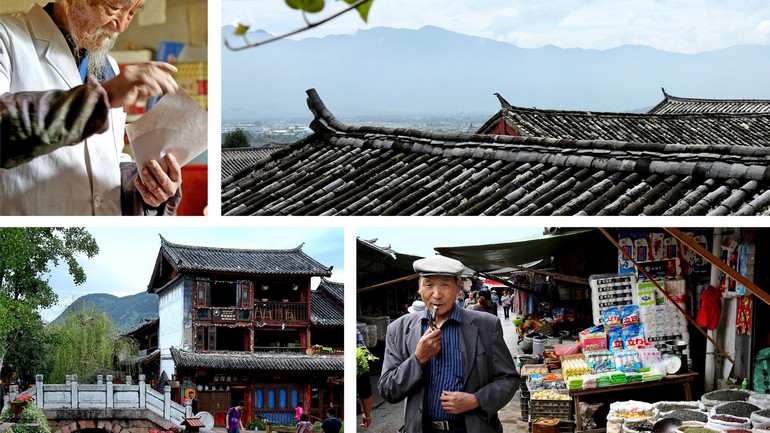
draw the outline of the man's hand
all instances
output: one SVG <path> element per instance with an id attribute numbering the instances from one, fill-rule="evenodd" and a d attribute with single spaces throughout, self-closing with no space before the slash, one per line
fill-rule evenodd
<path id="1" fill-rule="evenodd" d="M 124 107 L 130 106 L 138 100 L 143 100 L 152 96 L 156 96 L 166 93 L 174 93 L 179 86 L 171 75 L 178 70 L 173 65 L 163 62 L 152 61 L 144 63 L 126 65 L 120 74 L 108 81 L 104 82 L 102 86 L 107 92 L 111 108 Z"/>
<path id="2" fill-rule="evenodd" d="M 164 203 L 171 197 L 175 195 L 182 182 L 181 169 L 175 157 L 170 153 L 165 156 L 168 169 L 166 173 L 157 161 L 151 160 L 148 165 L 140 170 L 139 175 L 134 181 L 135 186 L 142 197 L 146 204 L 152 207 L 157 207 Z"/>
<path id="3" fill-rule="evenodd" d="M 442 337 L 440 329 L 432 330 L 428 329 L 418 342 L 415 352 L 415 356 L 420 364 L 424 366 L 435 356 L 441 352 Z"/>
<path id="4" fill-rule="evenodd" d="M 458 391 L 454 392 L 444 391 L 439 399 L 442 403 L 442 407 L 448 414 L 461 414 L 475 409 L 479 407 L 479 403 L 474 394 Z"/>

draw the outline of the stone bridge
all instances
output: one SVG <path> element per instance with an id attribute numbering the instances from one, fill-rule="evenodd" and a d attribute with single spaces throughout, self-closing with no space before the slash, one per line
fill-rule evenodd
<path id="1" fill-rule="evenodd" d="M 53 433 L 146 433 L 151 430 L 167 430 L 173 426 L 180 426 L 185 417 L 192 417 L 192 411 L 189 404 L 184 407 L 172 401 L 170 395 L 170 387 L 165 387 L 163 394 L 146 385 L 144 375 L 139 375 L 139 384 L 133 384 L 131 377 L 127 377 L 125 384 L 115 384 L 111 375 L 106 376 L 106 383 L 101 376 L 97 376 L 97 384 L 78 384 L 76 375 L 66 376 L 66 384 L 43 384 L 43 375 L 36 375 L 36 385 L 25 391 L 21 395 L 33 395 L 36 406 L 43 410 Z M 13 400 L 18 394 L 18 388 L 12 385 L 9 397 Z"/>

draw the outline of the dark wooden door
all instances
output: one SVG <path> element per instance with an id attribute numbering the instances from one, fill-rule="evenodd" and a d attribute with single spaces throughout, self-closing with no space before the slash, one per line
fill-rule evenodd
<path id="1" fill-rule="evenodd" d="M 225 426 L 226 414 L 230 406 L 230 392 L 204 392 L 206 391 L 198 393 L 198 399 L 199 411 L 205 411 L 210 413 L 214 416 L 215 426 Z"/>

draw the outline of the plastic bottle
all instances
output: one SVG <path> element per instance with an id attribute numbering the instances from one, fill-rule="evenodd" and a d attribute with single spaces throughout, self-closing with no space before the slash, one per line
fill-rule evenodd
<path id="1" fill-rule="evenodd" d="M 745 389 L 744 390 L 748 389 L 748 382 L 747 378 L 744 378 L 741 387 L 741 389 Z"/>

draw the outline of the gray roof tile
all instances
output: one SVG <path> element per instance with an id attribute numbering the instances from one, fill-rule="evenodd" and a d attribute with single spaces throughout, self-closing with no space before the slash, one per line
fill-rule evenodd
<path id="1" fill-rule="evenodd" d="M 171 355 L 177 368 L 192 368 L 230 370 L 302 371 L 342 371 L 344 367 L 344 357 L 336 355 L 312 355 L 285 353 L 276 354 L 266 353 L 253 353 L 243 354 L 230 352 L 226 353 L 203 353 L 191 352 L 171 347 Z"/>
<path id="2" fill-rule="evenodd" d="M 663 89 L 664 99 L 649 111 L 649 114 L 705 114 L 709 113 L 736 114 L 749 114 L 770 113 L 770 100 L 744 99 L 706 99 L 675 97 L 668 94 Z"/>
<path id="3" fill-rule="evenodd" d="M 344 326 L 344 310 L 343 306 L 344 300 L 344 284 L 330 281 L 324 278 L 322 278 L 318 288 L 312 292 L 311 315 L 311 323 L 315 326 Z"/>
<path id="4" fill-rule="evenodd" d="M 244 171 L 223 183 L 222 210 L 225 215 L 574 215 L 620 215 L 683 214 L 702 198 L 704 204 L 697 208 L 701 215 L 724 211 L 722 200 L 727 200 L 735 189 L 753 180 L 759 185 L 746 194 L 744 203 L 730 203 L 729 208 L 748 212 L 746 205 L 770 189 L 770 148 L 737 137 L 728 143 L 685 143 L 616 141 L 613 136 L 602 136 L 602 141 L 582 137 L 556 138 L 447 134 L 378 127 L 345 125 L 333 117 L 315 92 L 310 90 L 307 104 L 316 117 L 310 125 L 316 133 L 254 164 L 252 171 Z M 767 212 L 767 204 L 753 210 L 755 215 Z M 730 194 L 708 194 L 722 188 Z M 384 143 L 394 143 L 389 149 L 382 148 Z"/>
<path id="5" fill-rule="evenodd" d="M 180 271 L 210 271 L 249 274 L 292 275 L 331 276 L 331 269 L 313 259 L 302 251 L 302 245 L 296 248 L 283 250 L 257 250 L 207 247 L 176 244 L 170 242 L 161 236 L 161 254 Z"/>

